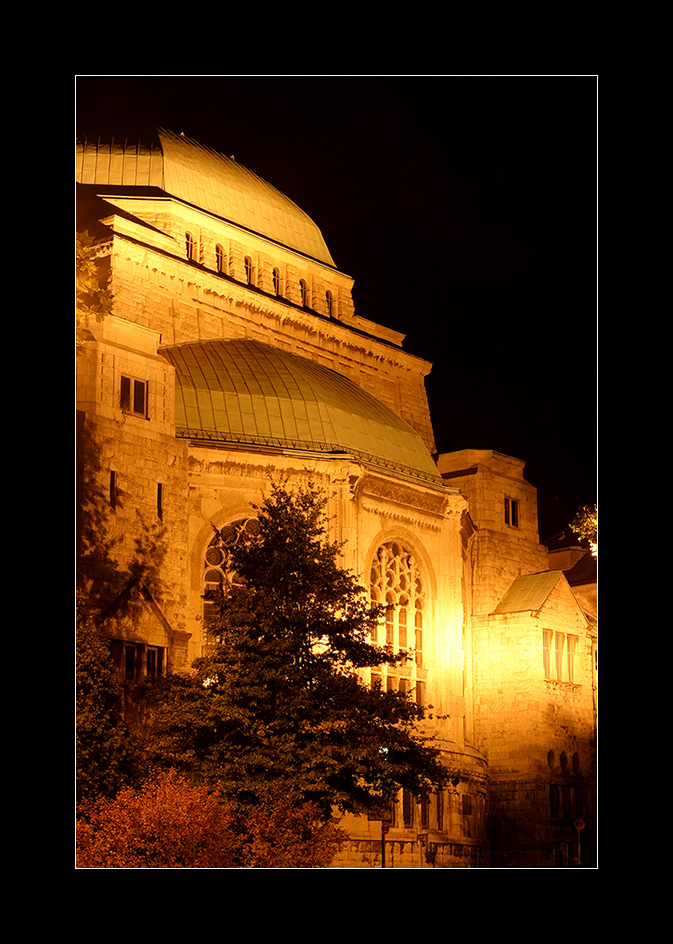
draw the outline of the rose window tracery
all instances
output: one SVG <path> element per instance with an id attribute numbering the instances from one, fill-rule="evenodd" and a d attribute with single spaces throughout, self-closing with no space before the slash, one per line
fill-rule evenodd
<path id="1" fill-rule="evenodd" d="M 203 620 L 206 628 L 212 625 L 216 610 L 216 598 L 223 585 L 227 568 L 227 548 L 238 542 L 243 534 L 255 534 L 259 529 L 259 522 L 254 518 L 243 518 L 230 523 L 215 533 L 205 551 L 203 565 Z"/>

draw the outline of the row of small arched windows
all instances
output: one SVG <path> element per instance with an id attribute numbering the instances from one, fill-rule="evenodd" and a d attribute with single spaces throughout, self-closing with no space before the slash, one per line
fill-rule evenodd
<path id="1" fill-rule="evenodd" d="M 224 248 L 220 243 L 215 246 L 216 264 L 216 269 L 219 275 L 228 275 Z M 196 239 L 188 231 L 185 235 L 185 247 L 187 259 L 191 261 L 198 261 Z M 254 264 L 250 256 L 246 256 L 244 260 L 246 284 L 256 285 Z M 274 268 L 272 273 L 273 283 L 273 292 L 276 297 L 283 297 L 283 282 L 279 268 Z M 309 308 L 311 304 L 310 294 L 308 284 L 305 279 L 301 279 L 299 284 L 302 307 Z M 331 317 L 335 314 L 333 293 L 329 289 L 325 293 L 325 301 L 327 314 Z"/>

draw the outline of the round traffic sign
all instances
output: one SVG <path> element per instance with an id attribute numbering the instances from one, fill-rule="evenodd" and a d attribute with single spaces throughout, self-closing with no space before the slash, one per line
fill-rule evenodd
<path id="1" fill-rule="evenodd" d="M 585 824 L 583 820 L 579 818 L 575 820 L 574 824 L 575 828 L 579 831 L 585 827 Z"/>

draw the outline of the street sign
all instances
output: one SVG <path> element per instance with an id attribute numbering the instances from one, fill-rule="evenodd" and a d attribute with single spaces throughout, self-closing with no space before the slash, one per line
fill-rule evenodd
<path id="1" fill-rule="evenodd" d="M 575 828 L 579 831 L 585 827 L 585 824 L 583 820 L 579 818 L 575 820 L 574 824 Z"/>
<path id="2" fill-rule="evenodd" d="M 382 834 L 386 835 L 389 831 L 390 826 L 387 822 L 383 821 L 381 827 Z"/>

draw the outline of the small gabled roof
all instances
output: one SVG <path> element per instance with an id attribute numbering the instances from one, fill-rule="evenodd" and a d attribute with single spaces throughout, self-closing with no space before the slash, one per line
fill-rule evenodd
<path id="1" fill-rule="evenodd" d="M 516 578 L 495 609 L 493 614 L 501 614 L 528 611 L 538 611 L 543 605 L 556 585 L 561 576 L 562 571 L 550 571 L 527 575 L 522 575 Z"/>

